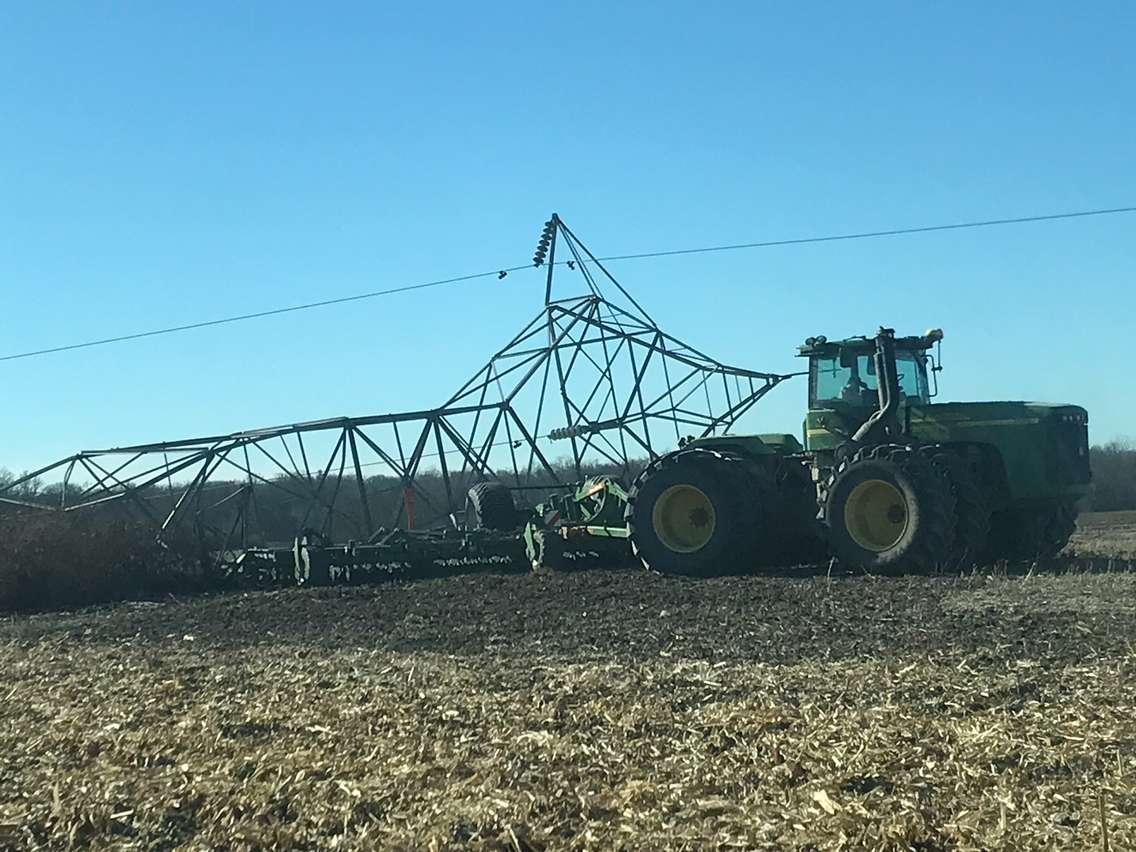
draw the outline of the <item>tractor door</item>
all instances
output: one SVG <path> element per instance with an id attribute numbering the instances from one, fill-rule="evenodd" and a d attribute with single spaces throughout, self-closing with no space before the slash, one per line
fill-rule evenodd
<path id="1" fill-rule="evenodd" d="M 807 447 L 810 451 L 831 450 L 848 440 L 877 408 L 879 403 L 878 384 L 874 353 L 861 347 L 843 347 L 810 356 L 809 383 L 809 410 L 806 420 Z M 900 349 L 894 354 L 899 391 L 900 423 L 904 422 L 907 406 L 928 404 L 930 399 L 925 356 L 920 350 Z"/>
<path id="2" fill-rule="evenodd" d="M 856 430 L 878 406 L 878 396 L 875 365 L 870 352 L 847 347 L 810 355 L 809 376 L 809 409 L 806 420 L 806 434 L 807 448 L 811 451 L 834 449 L 847 441 Z"/>

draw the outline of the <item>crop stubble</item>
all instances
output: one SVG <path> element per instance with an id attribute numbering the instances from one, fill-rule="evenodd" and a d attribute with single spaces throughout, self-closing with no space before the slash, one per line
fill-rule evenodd
<path id="1" fill-rule="evenodd" d="M 362 588 L 262 592 L 118 606 L 71 614 L 7 618 L 0 624 L 5 696 L 0 708 L 0 847 L 372 849 L 376 848 L 842 848 L 945 849 L 1100 848 L 1103 821 L 1115 850 L 1136 847 L 1136 576 L 1115 563 L 1109 571 L 1058 570 L 897 578 L 828 575 L 824 570 L 689 582 L 628 571 L 539 576 L 476 576 Z"/>

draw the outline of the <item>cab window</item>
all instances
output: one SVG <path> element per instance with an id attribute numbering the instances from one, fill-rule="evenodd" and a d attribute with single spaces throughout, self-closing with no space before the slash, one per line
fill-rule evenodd
<path id="1" fill-rule="evenodd" d="M 878 404 L 878 384 L 873 356 L 865 353 L 853 357 L 847 352 L 842 358 L 838 352 L 830 356 L 814 356 L 810 361 L 810 408 L 823 408 L 839 405 L 873 408 Z M 912 401 L 929 402 L 929 395 L 926 374 L 926 358 L 921 352 L 896 351 L 896 364 L 901 395 Z"/>

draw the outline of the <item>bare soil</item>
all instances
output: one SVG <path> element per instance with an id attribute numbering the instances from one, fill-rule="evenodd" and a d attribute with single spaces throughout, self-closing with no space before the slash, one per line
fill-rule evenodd
<path id="1" fill-rule="evenodd" d="M 9 617 L 0 621 L 0 848 L 231 849 L 489 848 L 494 849 L 1100 849 L 1107 829 L 1112 849 L 1136 849 L 1136 574 L 1121 557 L 1129 519 L 1088 519 L 1073 547 L 1078 554 L 1109 551 L 1051 566 L 953 576 L 885 578 L 829 574 L 826 569 L 693 581 L 629 571 L 517 576 L 484 575 L 369 587 L 242 593 L 105 607 L 67 614 Z"/>

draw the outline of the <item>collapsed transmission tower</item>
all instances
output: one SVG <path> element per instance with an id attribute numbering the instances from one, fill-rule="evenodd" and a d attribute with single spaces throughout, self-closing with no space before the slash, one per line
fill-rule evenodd
<path id="1" fill-rule="evenodd" d="M 476 482 L 496 479 L 517 490 L 555 487 L 581 478 L 585 470 L 600 466 L 626 474 L 635 464 L 669 449 L 686 435 L 704 436 L 724 432 L 787 376 L 727 366 L 661 330 L 643 308 L 555 214 L 546 222 L 532 262 L 547 270 L 543 309 L 441 406 L 429 410 L 327 419 L 220 435 L 80 452 L 31 472 L 0 488 L 0 505 L 67 512 L 100 509 L 127 514 L 153 525 L 161 537 L 191 530 L 221 554 L 314 531 L 326 539 L 374 540 L 387 531 L 445 525 L 464 509 L 467 489 Z M 572 276 L 582 293 L 557 299 L 563 278 Z"/>

